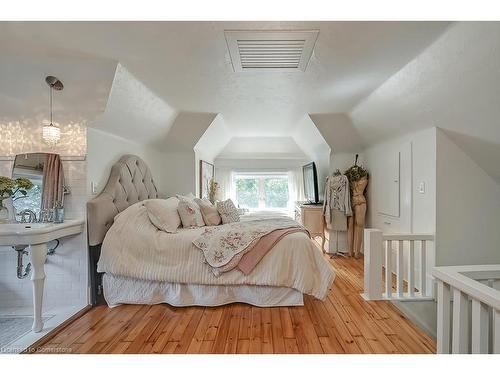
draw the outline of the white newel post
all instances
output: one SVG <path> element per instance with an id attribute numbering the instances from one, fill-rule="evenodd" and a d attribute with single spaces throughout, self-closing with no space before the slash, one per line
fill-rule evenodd
<path id="1" fill-rule="evenodd" d="M 382 278 L 382 266 L 383 250 L 382 231 L 375 229 L 364 229 L 364 290 L 363 297 L 367 300 L 379 300 L 383 299 Z"/>
<path id="2" fill-rule="evenodd" d="M 32 268 L 31 280 L 33 284 L 34 317 L 32 329 L 35 332 L 40 332 L 43 328 L 42 314 L 43 296 L 45 274 L 44 269 L 44 265 L 47 255 L 47 243 L 30 245 L 30 257 Z"/>

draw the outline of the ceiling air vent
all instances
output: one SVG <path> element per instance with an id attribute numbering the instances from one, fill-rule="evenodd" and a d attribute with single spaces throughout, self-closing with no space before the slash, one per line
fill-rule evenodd
<path id="1" fill-rule="evenodd" d="M 267 71 L 282 72 L 305 71 L 313 50 L 319 31 L 317 30 L 312 30 L 308 31 L 225 31 L 225 35 L 233 66 L 235 72 L 250 71 Z"/>

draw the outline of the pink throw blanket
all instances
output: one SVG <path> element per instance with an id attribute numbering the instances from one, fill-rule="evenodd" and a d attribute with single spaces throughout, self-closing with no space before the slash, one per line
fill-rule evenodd
<path id="1" fill-rule="evenodd" d="M 243 272 L 246 275 L 250 274 L 252 271 L 265 255 L 286 235 L 297 232 L 304 232 L 309 233 L 304 228 L 296 227 L 291 228 L 287 228 L 275 230 L 263 236 L 248 250 L 247 250 L 238 263 L 237 268 Z"/>

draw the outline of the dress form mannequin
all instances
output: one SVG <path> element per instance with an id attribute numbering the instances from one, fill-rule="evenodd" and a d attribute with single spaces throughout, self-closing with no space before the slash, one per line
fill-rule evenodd
<path id="1" fill-rule="evenodd" d="M 345 174 L 348 178 L 350 183 L 352 211 L 352 216 L 348 218 L 347 238 L 349 255 L 358 258 L 361 252 L 363 241 L 363 233 L 365 224 L 366 206 L 366 200 L 364 193 L 368 183 L 368 173 L 366 169 L 361 166 L 358 166 L 358 154 L 356 154 L 355 162 L 353 166 L 346 170 Z"/>
<path id="2" fill-rule="evenodd" d="M 363 240 L 363 232 L 365 224 L 366 206 L 366 199 L 364 195 L 364 191 L 368 183 L 368 177 L 364 176 L 359 180 L 351 183 L 352 195 L 353 216 L 348 218 L 348 241 L 349 255 L 358 258 L 360 254 Z"/>

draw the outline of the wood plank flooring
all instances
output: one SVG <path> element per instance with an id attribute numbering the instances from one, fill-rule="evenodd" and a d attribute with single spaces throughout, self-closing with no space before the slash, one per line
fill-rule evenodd
<path id="1" fill-rule="evenodd" d="M 334 259 L 329 259 L 338 274 L 325 302 L 305 295 L 305 305 L 298 307 L 258 308 L 243 304 L 235 304 L 212 308 L 196 307 L 175 308 L 165 304 L 152 306 L 138 305 L 124 305 L 111 309 L 103 305 L 92 309 L 59 332 L 41 347 L 43 351 L 82 353 L 300 353 L 435 353 L 435 342 L 407 319 L 388 301 L 366 302 L 359 295 L 363 288 L 363 260 L 339 257 Z"/>

